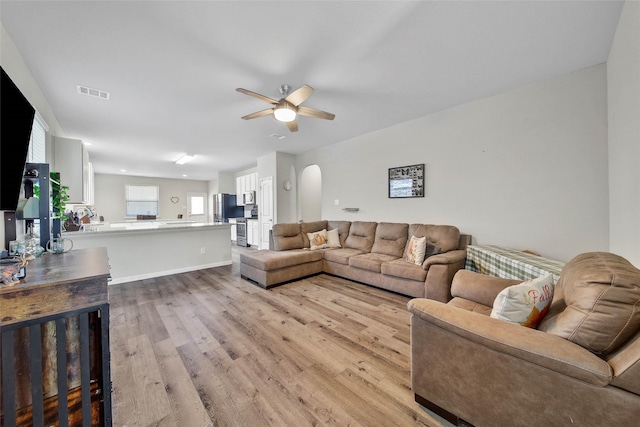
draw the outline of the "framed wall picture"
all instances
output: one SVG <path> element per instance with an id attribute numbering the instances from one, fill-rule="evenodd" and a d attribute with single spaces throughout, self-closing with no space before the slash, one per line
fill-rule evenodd
<path id="1" fill-rule="evenodd" d="M 388 198 L 399 198 L 424 197 L 424 174 L 425 164 L 417 164 L 408 166 L 389 168 L 388 177 Z"/>

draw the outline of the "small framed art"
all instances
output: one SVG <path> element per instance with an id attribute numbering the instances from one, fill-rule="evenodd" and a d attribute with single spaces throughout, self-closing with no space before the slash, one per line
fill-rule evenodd
<path id="1" fill-rule="evenodd" d="M 425 164 L 417 164 L 408 166 L 389 168 L 388 177 L 388 198 L 401 198 L 424 197 L 424 174 Z"/>

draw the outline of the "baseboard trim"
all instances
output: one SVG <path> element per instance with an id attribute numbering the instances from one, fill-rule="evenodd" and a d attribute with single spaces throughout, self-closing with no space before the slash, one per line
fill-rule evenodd
<path id="1" fill-rule="evenodd" d="M 138 275 L 124 277 L 112 279 L 109 281 L 109 285 L 113 285 L 135 281 L 149 279 L 164 276 L 183 273 L 205 269 L 230 265 L 233 264 L 231 260 L 227 261 L 224 261 L 213 263 L 168 270 L 161 271 Z"/>

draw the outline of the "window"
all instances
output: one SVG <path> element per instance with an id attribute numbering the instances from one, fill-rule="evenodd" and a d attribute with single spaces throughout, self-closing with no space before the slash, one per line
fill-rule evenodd
<path id="1" fill-rule="evenodd" d="M 199 215 L 205 215 L 205 206 L 206 194 L 196 194 L 188 193 L 188 211 L 190 216 Z"/>
<path id="2" fill-rule="evenodd" d="M 132 216 L 135 217 L 138 215 L 158 215 L 159 186 L 126 185 L 125 191 L 126 201 L 126 217 Z"/>
<path id="3" fill-rule="evenodd" d="M 46 132 L 48 131 L 48 127 L 44 121 L 39 117 L 39 113 L 34 116 L 27 157 L 27 162 L 34 163 L 46 163 Z"/>

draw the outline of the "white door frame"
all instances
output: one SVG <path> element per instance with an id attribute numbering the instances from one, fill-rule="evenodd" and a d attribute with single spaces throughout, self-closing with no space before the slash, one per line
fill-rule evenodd
<path id="1" fill-rule="evenodd" d="M 258 206 L 259 208 L 260 234 L 260 249 L 269 249 L 269 234 L 273 227 L 274 209 L 273 179 L 270 175 L 270 177 L 261 178 L 259 181 L 260 197 Z"/>
<path id="2" fill-rule="evenodd" d="M 208 197 L 208 194 L 204 192 L 187 192 L 187 219 L 194 221 L 201 222 L 207 222 L 208 205 L 207 201 Z M 195 197 L 202 198 L 202 204 L 203 214 L 192 214 L 192 198 Z"/>

